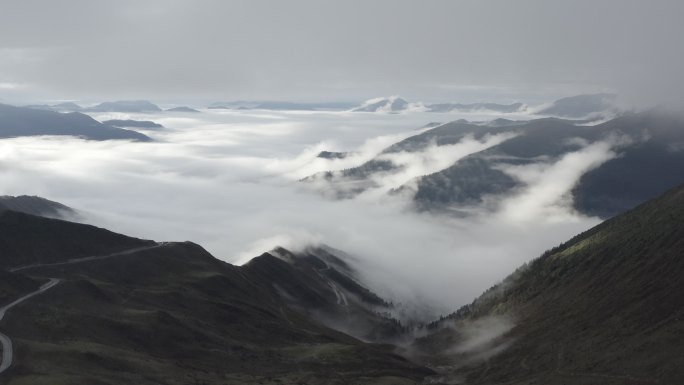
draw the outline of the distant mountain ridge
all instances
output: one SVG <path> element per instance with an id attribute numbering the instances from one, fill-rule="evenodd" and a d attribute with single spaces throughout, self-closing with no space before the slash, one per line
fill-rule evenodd
<path id="1" fill-rule="evenodd" d="M 615 148 L 616 156 L 585 172 L 572 190 L 573 208 L 582 213 L 606 218 L 625 211 L 671 188 L 684 178 L 684 145 L 677 145 L 684 143 L 684 119 L 672 113 L 654 110 L 649 112 L 627 114 L 596 126 L 577 125 L 574 121 L 550 118 L 519 122 L 497 121 L 484 125 L 458 121 L 437 126 L 387 147 L 375 158 L 359 166 L 339 171 L 324 172 L 302 179 L 306 182 L 322 183 L 327 191 L 334 191 L 337 198 L 349 198 L 378 186 L 376 181 L 386 175 L 402 172 L 402 167 L 393 163 L 386 155 L 426 151 L 429 145 L 443 146 L 456 144 L 468 137 L 478 140 L 492 135 L 507 134 L 513 135 L 504 141 L 460 159 L 450 166 L 439 171 L 418 177 L 393 191 L 410 194 L 418 209 L 439 212 L 458 210 L 480 205 L 485 199 L 514 193 L 526 184 L 505 170 L 513 166 L 541 164 L 557 161 L 565 155 L 581 150 L 590 144 L 619 139 L 622 143 Z"/>
<path id="2" fill-rule="evenodd" d="M 156 123 L 152 121 L 147 121 L 127 119 L 125 120 L 114 119 L 112 120 L 108 120 L 101 122 L 104 124 L 116 127 L 146 128 L 150 129 L 159 128 L 163 128 L 163 125 Z"/>
<path id="3" fill-rule="evenodd" d="M 425 106 L 428 111 L 433 112 L 484 112 L 488 111 L 502 113 L 509 113 L 524 112 L 527 108 L 526 104 L 520 103 L 503 104 L 493 103 L 473 103 L 469 104 L 453 103 L 449 103 L 429 104 Z"/>
<path id="4" fill-rule="evenodd" d="M 590 94 L 573 96 L 559 99 L 554 102 L 549 106 L 537 112 L 540 115 L 547 115 L 564 118 L 584 118 L 596 114 L 602 114 L 615 115 L 621 111 L 616 104 L 617 94 L 602 93 L 600 94 Z"/>
<path id="5" fill-rule="evenodd" d="M 299 102 L 277 101 L 235 101 L 233 102 L 215 102 L 206 107 L 209 109 L 221 109 L 244 110 L 256 109 L 275 110 L 296 110 L 305 111 L 328 110 L 345 110 L 353 107 L 353 104 L 344 102 Z"/>
<path id="6" fill-rule="evenodd" d="M 84 107 L 72 102 L 68 102 L 49 105 L 47 104 L 37 104 L 24 106 L 29 108 L 61 112 L 123 112 L 134 113 L 157 112 L 162 111 L 160 107 L 148 101 L 142 100 L 137 101 L 125 101 L 103 102 L 97 105 L 89 107 Z M 198 113 L 201 111 L 185 106 L 178 106 L 164 110 L 171 112 L 179 112 Z"/>
<path id="7" fill-rule="evenodd" d="M 508 113 L 524 112 L 528 107 L 522 103 L 502 104 L 485 102 L 465 104 L 461 103 L 440 103 L 430 104 L 419 102 L 410 103 L 405 99 L 398 96 L 391 96 L 389 97 L 381 97 L 367 100 L 361 105 L 350 110 L 354 112 L 374 112 L 397 113 L 407 111 L 440 112 L 438 113 L 460 112 L 464 113 L 485 112 Z"/>
<path id="8" fill-rule="evenodd" d="M 399 112 L 403 111 L 408 110 L 410 106 L 408 102 L 404 99 L 398 96 L 392 96 L 390 97 L 383 97 L 379 98 L 371 99 L 363 103 L 362 105 L 351 110 L 354 112 Z"/>
<path id="9" fill-rule="evenodd" d="M 195 113 L 200 113 L 200 111 L 196 109 L 191 108 L 186 106 L 177 106 L 179 107 L 175 107 L 167 109 L 166 111 L 171 112 L 176 112 Z"/>
<path id="10" fill-rule="evenodd" d="M 145 100 L 123 100 L 121 101 L 104 102 L 92 107 L 84 108 L 83 111 L 88 112 L 126 112 L 131 113 L 154 112 L 162 112 L 161 108 L 155 104 Z"/>
<path id="11" fill-rule="evenodd" d="M 444 113 L 474 113 L 525 114 L 573 119 L 604 118 L 616 116 L 623 110 L 617 106 L 617 95 L 606 93 L 600 94 L 587 94 L 561 98 L 541 108 L 537 107 L 533 108 L 521 102 L 515 102 L 507 104 L 488 102 L 456 103 L 452 102 L 429 103 L 417 102 L 409 102 L 405 99 L 398 96 L 382 97 L 371 99 L 350 110 L 357 112 L 376 112 L 395 113 L 413 111 Z"/>
<path id="12" fill-rule="evenodd" d="M 87 115 L 78 112 L 62 113 L 46 110 L 0 104 L 0 138 L 6 138 L 47 135 L 72 136 L 80 137 L 91 140 L 112 140 L 117 139 L 139 141 L 149 141 L 152 139 L 145 135 L 134 131 L 113 127 L 99 122 Z"/>

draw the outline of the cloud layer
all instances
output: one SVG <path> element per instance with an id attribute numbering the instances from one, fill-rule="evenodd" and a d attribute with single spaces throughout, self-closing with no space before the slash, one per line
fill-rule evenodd
<path id="1" fill-rule="evenodd" d="M 680 17 L 684 12 L 684 3 L 678 0 L 661 0 L 656 3 L 633 0 L 579 0 L 559 3 L 542 0 L 448 1 L 417 2 L 406 0 L 323 2 L 310 0 L 280 1 L 155 0 L 114 2 L 83 0 L 52 2 L 33 0 L 6 0 L 0 14 L 0 82 L 29 85 L 37 98 L 95 98 L 100 97 L 199 98 L 315 100 L 326 99 L 363 100 L 377 95 L 400 94 L 411 99 L 470 100 L 486 98 L 505 99 L 519 98 L 524 90 L 531 98 L 542 89 L 556 96 L 604 86 L 644 98 L 681 95 L 684 48 L 679 39 L 684 33 Z"/>
<path id="2" fill-rule="evenodd" d="M 399 116 L 379 114 L 254 112 L 208 112 L 190 119 L 177 114 L 147 115 L 103 114 L 97 118 L 126 118 L 149 119 L 164 124 L 166 130 L 145 132 L 157 139 L 154 143 L 90 142 L 72 138 L 19 138 L 0 141 L 0 176 L 3 181 L 1 194 L 37 194 L 85 211 L 87 221 L 122 233 L 159 240 L 190 240 L 201 244 L 219 258 L 238 264 L 277 245 L 297 249 L 311 243 L 325 243 L 358 257 L 358 266 L 376 291 L 414 311 L 422 304 L 424 317 L 451 310 L 467 302 L 530 258 L 599 222 L 595 219 L 576 216 L 567 210 L 562 199 L 582 172 L 614 155 L 610 142 L 590 145 L 559 160 L 533 168 L 510 170 L 529 186 L 501 203 L 501 209 L 461 219 L 410 212 L 403 197 L 376 194 L 335 202 L 301 187 L 297 179 L 317 171 L 346 167 L 373 157 L 389 144 L 417 132 L 428 121 L 443 116 L 416 112 Z M 501 139 L 490 137 L 481 142 L 468 138 L 457 145 L 415 155 L 397 154 L 392 160 L 407 166 L 399 182 L 394 174 L 379 183 L 388 187 L 415 175 L 444 167 L 459 157 Z M 334 161 L 315 157 L 323 150 L 355 151 L 355 158 Z"/>

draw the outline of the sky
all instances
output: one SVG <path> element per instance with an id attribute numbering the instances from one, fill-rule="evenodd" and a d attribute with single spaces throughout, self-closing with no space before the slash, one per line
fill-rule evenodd
<path id="1" fill-rule="evenodd" d="M 1 0 L 0 5 L 0 98 L 5 101 L 24 100 L 101 100 L 110 98 L 168 100 L 238 100 L 357 101 L 383 95 L 401 95 L 414 100 L 433 101 L 536 101 L 583 92 L 614 91 L 640 101 L 657 102 L 673 99 L 683 88 L 684 46 L 680 40 L 684 33 L 684 1 L 593 0 L 551 1 L 546 0 L 434 1 L 379 0 L 375 1 L 283 1 L 147 0 L 141 1 L 67 0 L 63 1 Z"/>

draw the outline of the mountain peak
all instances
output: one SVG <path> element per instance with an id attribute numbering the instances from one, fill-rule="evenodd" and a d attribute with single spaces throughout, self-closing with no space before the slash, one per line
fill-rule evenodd
<path id="1" fill-rule="evenodd" d="M 50 110 L 38 109 L 0 104 L 0 138 L 9 138 L 29 136 L 76 136 L 91 140 L 102 140 L 125 139 L 137 141 L 150 141 L 151 139 L 145 135 L 137 132 L 114 127 L 103 124 L 89 116 L 79 112 L 61 113 Z"/>
<path id="2" fill-rule="evenodd" d="M 41 197 L 35 196 L 19 195 L 21 196 L 0 196 L 0 211 L 8 210 L 20 212 L 33 215 L 55 218 L 61 218 L 74 215 L 76 211 L 69 207 L 60 203 L 49 200 Z"/>
<path id="3" fill-rule="evenodd" d="M 157 105 L 145 100 L 121 100 L 119 101 L 103 102 L 93 107 L 84 109 L 89 112 L 126 112 L 130 113 L 149 112 L 158 112 L 163 111 Z"/>
<path id="4" fill-rule="evenodd" d="M 390 96 L 388 97 L 380 97 L 367 100 L 360 106 L 353 109 L 352 111 L 359 112 L 398 112 L 406 110 L 409 108 L 409 103 L 404 99 L 399 96 Z"/>

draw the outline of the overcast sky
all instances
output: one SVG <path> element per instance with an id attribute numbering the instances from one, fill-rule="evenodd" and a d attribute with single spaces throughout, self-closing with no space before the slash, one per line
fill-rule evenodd
<path id="1" fill-rule="evenodd" d="M 635 1 L 631 0 L 403 1 L 218 1 L 202 0 L 70 1 L 0 0 L 0 97 L 4 100 L 28 96 L 46 99 L 149 98 L 154 99 L 202 99 L 357 100 L 382 95 L 400 94 L 412 99 L 433 100 L 537 98 L 588 91 L 613 90 L 646 98 L 677 95 L 683 84 L 681 70 L 684 66 L 683 0 Z"/>

